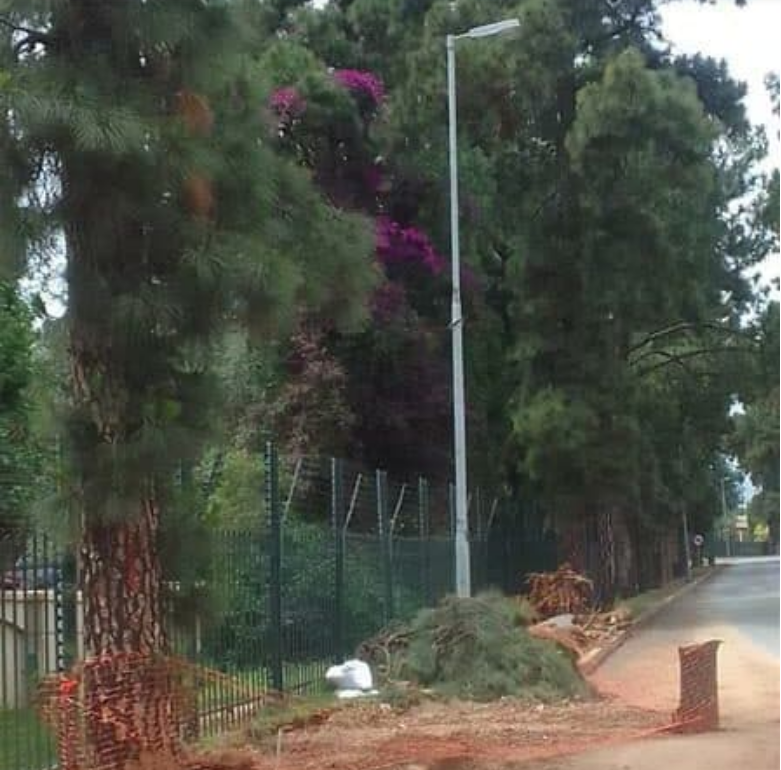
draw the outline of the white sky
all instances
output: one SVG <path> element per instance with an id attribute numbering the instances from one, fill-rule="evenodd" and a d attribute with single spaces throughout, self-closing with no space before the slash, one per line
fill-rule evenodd
<path id="1" fill-rule="evenodd" d="M 700 52 L 718 59 L 725 59 L 732 76 L 746 83 L 749 89 L 745 101 L 751 123 L 764 125 L 770 144 L 770 168 L 779 166 L 779 120 L 772 114 L 770 97 L 764 86 L 765 75 L 771 71 L 778 72 L 781 68 L 781 47 L 778 42 L 781 28 L 781 0 L 749 0 L 745 7 L 736 6 L 734 0 L 716 0 L 715 5 L 703 5 L 693 0 L 686 0 L 663 7 L 662 14 L 665 35 L 680 53 Z M 778 279 L 781 272 L 779 255 L 775 255 L 762 266 L 760 272 L 764 280 Z"/>
<path id="2" fill-rule="evenodd" d="M 733 0 L 717 0 L 714 5 L 702 5 L 692 0 L 687 0 L 666 6 L 662 12 L 665 35 L 681 53 L 700 52 L 726 61 L 732 76 L 747 83 L 748 91 L 745 101 L 751 123 L 764 125 L 770 144 L 769 168 L 779 167 L 779 120 L 772 112 L 770 99 L 764 85 L 764 77 L 768 72 L 781 70 L 781 48 L 778 44 L 778 35 L 781 28 L 781 0 L 749 0 L 745 7 L 737 7 Z M 781 256 L 773 255 L 761 267 L 759 271 L 764 281 L 779 280 Z M 749 477 L 745 475 L 742 494 L 745 503 L 756 492 Z M 780 295 L 777 288 L 773 293 L 776 298 Z"/>

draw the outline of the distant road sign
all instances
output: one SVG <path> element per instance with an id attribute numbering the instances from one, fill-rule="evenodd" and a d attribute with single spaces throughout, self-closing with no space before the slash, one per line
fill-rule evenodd
<path id="1" fill-rule="evenodd" d="M 693 541 L 695 546 L 699 547 L 703 546 L 704 542 L 704 538 L 702 535 L 698 534 L 694 536 Z"/>

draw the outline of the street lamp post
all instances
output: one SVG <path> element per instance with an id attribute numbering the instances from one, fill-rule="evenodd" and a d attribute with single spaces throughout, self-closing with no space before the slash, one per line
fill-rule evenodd
<path id="1" fill-rule="evenodd" d="M 731 534 L 729 523 L 725 484 L 725 478 L 721 477 L 721 498 L 722 510 L 723 528 L 722 532 L 725 533 L 725 552 L 727 557 L 731 556 L 731 550 L 730 546 Z"/>
<path id="2" fill-rule="evenodd" d="M 463 323 L 461 296 L 457 148 L 457 119 L 455 45 L 458 39 L 467 38 L 473 39 L 497 35 L 518 27 L 520 22 L 515 18 L 473 28 L 460 35 L 448 35 L 446 39 L 447 58 L 449 136 L 450 198 L 452 291 L 451 320 L 453 372 L 453 406 L 454 428 L 455 484 L 455 585 L 457 597 L 467 597 L 471 595 L 470 560 L 467 491 L 466 440 L 463 348 Z"/>

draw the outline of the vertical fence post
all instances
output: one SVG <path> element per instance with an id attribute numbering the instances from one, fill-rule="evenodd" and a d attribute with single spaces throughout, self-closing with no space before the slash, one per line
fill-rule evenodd
<path id="1" fill-rule="evenodd" d="M 272 688 L 281 693 L 284 689 L 282 654 L 282 544 L 281 511 L 279 496 L 278 459 L 276 447 L 272 441 L 268 441 L 266 445 L 265 460 L 265 491 L 269 533 L 268 542 L 270 550 L 269 573 L 270 631 L 271 661 L 270 671 Z"/>
<path id="2" fill-rule="evenodd" d="M 64 572 L 65 550 L 58 548 L 55 555 L 56 573 L 56 580 L 53 591 L 55 614 L 55 628 L 56 672 L 64 672 L 66 667 L 65 654 L 65 622 L 64 618 L 65 584 Z"/>
<path id="3" fill-rule="evenodd" d="M 376 495 L 378 522 L 378 529 L 380 541 L 384 590 L 384 622 L 388 622 L 394 617 L 391 538 L 388 508 L 387 472 L 378 470 L 376 474 Z"/>
<path id="4" fill-rule="evenodd" d="M 333 625 L 333 652 L 336 657 L 341 656 L 344 651 L 344 574 L 345 549 L 344 526 L 345 514 L 343 477 L 343 465 L 341 460 L 331 458 L 331 518 L 334 541 L 334 602 Z"/>
<path id="5" fill-rule="evenodd" d="M 453 483 L 449 483 L 448 488 L 447 507 L 448 505 L 448 531 L 450 539 L 454 539 L 455 535 L 455 491 Z"/>
<path id="6" fill-rule="evenodd" d="M 522 513 L 518 510 L 506 510 L 512 506 L 505 500 L 500 501 L 501 509 L 499 514 L 501 530 L 501 583 L 502 591 L 506 593 L 518 593 L 513 579 L 515 575 L 511 574 L 509 559 L 510 547 L 509 542 L 511 534 L 509 524 L 510 517 L 513 516 L 515 523 L 515 530 L 517 531 L 519 518 Z M 516 572 L 525 573 L 527 567 L 523 543 L 518 542 L 515 549 L 516 556 L 519 560 L 518 566 L 513 565 Z"/>
<path id="7" fill-rule="evenodd" d="M 448 551 L 449 554 L 454 554 L 455 530 L 455 485 L 449 482 L 448 487 L 447 504 L 448 526 L 448 536 L 450 541 Z M 455 594 L 456 586 L 455 560 L 452 556 L 450 582 L 451 591 Z"/>
<path id="8" fill-rule="evenodd" d="M 431 552 L 429 506 L 429 492 L 427 479 L 420 477 L 418 483 L 418 538 L 420 554 L 421 584 L 423 588 L 423 598 L 425 603 L 428 607 L 433 604 L 431 585 Z"/>
<path id="9" fill-rule="evenodd" d="M 482 496 L 480 487 L 476 487 L 474 491 L 475 505 L 475 530 L 476 538 L 478 541 L 482 539 L 484 529 L 483 522 Z"/>
<path id="10" fill-rule="evenodd" d="M 470 550 L 473 560 L 479 562 L 473 566 L 473 573 L 474 577 L 473 590 L 483 590 L 485 583 L 485 575 L 486 565 L 484 557 L 484 536 L 485 538 L 483 515 L 483 499 L 480 487 L 476 487 L 474 491 L 475 513 L 474 518 L 475 522 L 474 543 L 475 547 Z"/>

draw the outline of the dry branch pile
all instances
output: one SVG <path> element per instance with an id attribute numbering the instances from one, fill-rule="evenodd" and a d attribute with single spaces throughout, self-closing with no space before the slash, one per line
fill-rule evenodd
<path id="1" fill-rule="evenodd" d="M 593 599 L 593 583 L 588 578 L 572 569 L 568 563 L 564 563 L 555 572 L 539 573 L 532 573 L 529 577 L 530 588 L 528 597 L 531 604 L 541 617 L 547 618 L 566 613 L 584 613 L 591 607 Z"/>
<path id="2" fill-rule="evenodd" d="M 557 643 L 574 654 L 576 658 L 580 657 L 589 649 L 592 644 L 591 638 L 577 625 L 573 625 L 566 627 L 557 627 L 542 623 L 529 628 L 529 634 L 535 638 L 552 641 Z"/>
<path id="3" fill-rule="evenodd" d="M 601 613 L 592 613 L 588 615 L 577 615 L 574 619 L 575 624 L 580 627 L 592 644 L 615 636 L 630 626 L 632 622 L 629 611 L 621 608 Z"/>
<path id="4" fill-rule="evenodd" d="M 558 616 L 528 628 L 530 636 L 556 642 L 579 658 L 592 648 L 603 644 L 615 638 L 632 624 L 627 610 L 618 610 L 601 613 L 595 612 L 588 614 Z"/>
<path id="5" fill-rule="evenodd" d="M 391 624 L 374 636 L 362 642 L 356 652 L 356 657 L 369 664 L 377 681 L 383 684 L 393 683 L 399 680 L 402 674 L 399 670 L 404 654 L 408 649 L 412 632 L 408 626 L 399 624 Z"/>
<path id="6" fill-rule="evenodd" d="M 582 656 L 589 649 L 615 637 L 631 623 L 628 613 L 620 609 L 601 613 L 593 609 L 593 585 L 591 580 L 572 569 L 568 563 L 564 563 L 554 572 L 532 574 L 529 578 L 530 590 L 527 599 L 534 609 L 544 620 L 528 629 L 531 636 L 542 639 L 554 641 L 578 657 Z"/>

